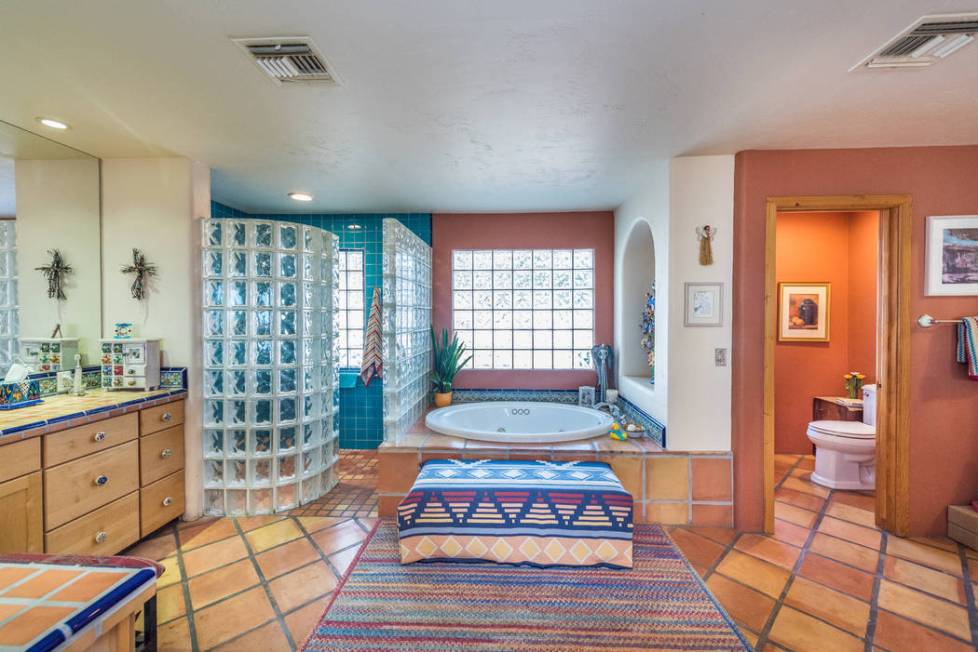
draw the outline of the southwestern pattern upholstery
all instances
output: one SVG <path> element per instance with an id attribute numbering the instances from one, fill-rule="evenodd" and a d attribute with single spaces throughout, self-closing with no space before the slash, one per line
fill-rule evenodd
<path id="1" fill-rule="evenodd" d="M 632 498 L 606 463 L 591 462 L 495 461 L 432 460 L 424 464 L 411 490 L 397 508 L 401 563 L 431 560 L 485 560 L 502 563 L 550 566 L 554 565 L 632 567 Z"/>

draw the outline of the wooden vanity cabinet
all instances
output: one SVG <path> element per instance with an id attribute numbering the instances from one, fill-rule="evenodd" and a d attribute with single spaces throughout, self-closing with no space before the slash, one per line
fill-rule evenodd
<path id="1" fill-rule="evenodd" d="M 0 554 L 20 552 L 43 552 L 43 514 L 41 456 L 40 441 L 36 438 L 13 443 L 3 447 L 0 457 L 0 525 Z"/>

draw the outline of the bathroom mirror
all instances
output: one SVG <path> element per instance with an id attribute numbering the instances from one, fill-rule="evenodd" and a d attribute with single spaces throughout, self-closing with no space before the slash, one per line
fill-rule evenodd
<path id="1" fill-rule="evenodd" d="M 99 160 L 90 155 L 5 122 L 0 122 L 0 378 L 6 375 L 13 361 L 21 360 L 34 372 L 54 372 L 73 368 L 75 351 L 82 355 L 82 365 L 98 365 L 98 339 L 101 333 L 100 182 Z"/>

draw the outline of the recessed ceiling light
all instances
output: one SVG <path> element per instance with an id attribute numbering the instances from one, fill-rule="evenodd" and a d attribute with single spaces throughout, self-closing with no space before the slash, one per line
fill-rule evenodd
<path id="1" fill-rule="evenodd" d="M 306 202 L 312 201 L 313 197 L 311 194 L 304 192 L 291 192 L 287 195 L 295 201 Z"/>
<path id="2" fill-rule="evenodd" d="M 349 224 L 347 227 L 348 230 L 353 230 L 353 231 L 357 230 L 361 230 L 363 228 L 362 225 L 358 224 Z"/>
<path id="3" fill-rule="evenodd" d="M 65 130 L 69 128 L 69 126 L 67 123 L 51 118 L 43 117 L 39 117 L 35 119 L 41 124 L 47 127 L 60 130 Z"/>

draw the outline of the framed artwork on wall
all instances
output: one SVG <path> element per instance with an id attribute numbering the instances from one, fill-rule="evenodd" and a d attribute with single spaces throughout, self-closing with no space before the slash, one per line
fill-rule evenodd
<path id="1" fill-rule="evenodd" d="M 926 296 L 969 296 L 978 295 L 978 216 L 932 216 L 927 218 L 926 266 Z"/>
<path id="2" fill-rule="evenodd" d="M 784 342 L 829 342 L 831 289 L 830 283 L 825 282 L 811 283 L 800 282 L 796 283 L 783 282 L 778 284 L 779 300 L 779 317 L 778 340 Z"/>
<path id="3" fill-rule="evenodd" d="M 685 282 L 685 311 L 684 326 L 696 326 L 715 327 L 722 326 L 723 318 L 723 283 L 699 283 Z"/>

